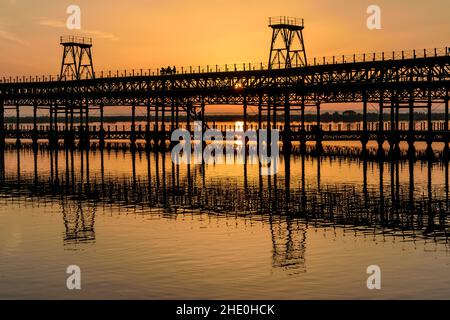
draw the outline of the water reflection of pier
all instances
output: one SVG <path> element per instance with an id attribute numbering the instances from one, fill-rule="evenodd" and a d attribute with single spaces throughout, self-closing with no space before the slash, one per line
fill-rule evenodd
<path id="1" fill-rule="evenodd" d="M 421 162 L 427 169 L 427 180 L 424 188 L 415 183 L 414 161 L 373 162 L 368 160 L 358 160 L 363 176 L 361 185 L 342 184 L 325 184 L 321 181 L 322 163 L 328 158 L 310 158 L 304 154 L 298 158 L 286 155 L 283 159 L 284 171 L 274 176 L 252 175 L 248 173 L 250 165 L 243 165 L 243 179 L 221 179 L 207 176 L 205 165 L 174 165 L 170 159 L 170 154 L 138 152 L 131 153 L 131 175 L 124 177 L 112 174 L 105 175 L 105 151 L 86 152 L 70 150 L 62 151 L 24 150 L 0 152 L 0 191 L 4 197 L 36 202 L 49 201 L 60 205 L 65 227 L 64 242 L 69 245 L 95 241 L 95 217 L 99 207 L 113 206 L 116 210 L 142 214 L 153 213 L 165 218 L 175 218 L 181 214 L 210 214 L 219 218 L 238 219 L 259 219 L 270 225 L 273 250 L 273 266 L 295 272 L 305 271 L 305 246 L 308 227 L 331 227 L 362 234 L 378 235 L 408 241 L 432 241 L 448 245 L 449 184 L 448 177 L 448 162 Z M 306 161 L 315 161 L 317 166 L 316 181 L 312 182 L 305 177 Z M 432 183 L 432 173 L 434 167 L 445 172 L 445 181 L 442 188 Z M 5 156 L 7 152 L 16 156 L 17 171 L 5 170 Z M 33 169 L 25 172 L 21 168 L 21 157 L 30 157 L 34 159 Z M 378 170 L 379 184 L 368 183 L 368 170 Z M 100 157 L 100 167 L 92 174 L 90 167 L 90 156 Z M 291 175 L 292 159 L 301 165 L 300 174 Z M 399 178 L 403 166 L 409 167 L 407 180 Z M 42 168 L 40 157 L 49 157 L 49 168 Z M 146 174 L 137 169 L 137 161 L 146 163 Z"/>

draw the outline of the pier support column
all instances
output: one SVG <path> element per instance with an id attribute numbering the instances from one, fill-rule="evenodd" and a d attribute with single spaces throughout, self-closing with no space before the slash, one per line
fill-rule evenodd
<path id="1" fill-rule="evenodd" d="M 70 133 L 69 128 L 69 108 L 67 104 L 65 106 L 65 116 L 64 120 L 65 122 L 64 127 L 65 125 L 64 136 L 64 147 L 67 148 L 69 147 L 69 137 Z"/>
<path id="2" fill-rule="evenodd" d="M 367 153 L 368 134 L 367 115 L 367 95 L 364 91 L 363 96 L 363 131 L 361 135 L 361 139 L 362 151 L 361 155 L 366 157 Z"/>
<path id="3" fill-rule="evenodd" d="M 69 145 L 71 148 L 75 147 L 75 135 L 74 116 L 74 105 L 72 104 L 69 105 L 70 109 L 70 132 L 69 136 L 70 138 Z"/>
<path id="4" fill-rule="evenodd" d="M 266 140 L 268 150 L 267 153 L 267 154 L 270 158 L 271 154 L 271 131 L 272 127 L 271 120 L 271 103 L 272 98 L 269 94 L 268 96 L 267 105 L 267 142 Z"/>
<path id="5" fill-rule="evenodd" d="M 101 150 L 103 150 L 105 146 L 105 138 L 104 119 L 104 104 L 102 101 L 99 106 L 100 116 L 100 121 L 99 140 L 99 146 Z"/>
<path id="6" fill-rule="evenodd" d="M 159 128 L 159 103 L 157 99 L 156 101 L 155 107 L 154 126 L 154 145 L 155 149 L 159 149 L 160 145 Z"/>
<path id="7" fill-rule="evenodd" d="M 168 135 L 169 144 L 169 148 L 171 151 L 173 147 L 177 144 L 176 142 L 171 140 L 171 135 L 179 126 L 179 114 L 178 110 L 179 106 L 178 102 L 176 102 L 174 97 L 172 97 L 171 100 L 171 123 L 170 128 L 171 126 L 169 137 Z"/>
<path id="8" fill-rule="evenodd" d="M 444 113 L 445 113 L 444 118 L 444 123 L 445 139 L 444 155 L 447 159 L 450 155 L 449 140 L 450 140 L 449 133 L 449 101 L 448 92 L 447 92 L 444 103 L 445 107 L 444 105 L 445 110 Z"/>
<path id="9" fill-rule="evenodd" d="M 426 140 L 427 146 L 426 153 L 428 157 L 433 158 L 434 154 L 432 147 L 433 139 L 433 133 L 432 112 L 432 100 L 431 91 L 430 89 L 428 93 L 427 112 L 427 131 L 428 129 L 427 136 L 427 142 Z"/>
<path id="10" fill-rule="evenodd" d="M 317 155 L 321 155 L 323 153 L 322 134 L 321 123 L 321 119 L 320 102 L 317 102 L 316 106 L 317 116 L 316 114 L 317 119 L 316 136 L 316 145 L 315 152 Z"/>
<path id="11" fill-rule="evenodd" d="M 57 149 L 58 147 L 58 106 L 55 102 L 54 110 L 53 108 L 54 116 L 54 129 L 52 133 L 51 149 L 52 148 Z"/>
<path id="12" fill-rule="evenodd" d="M 415 132 L 414 111 L 414 99 L 413 92 L 410 93 L 409 106 L 409 122 L 408 127 L 409 131 L 408 138 L 408 157 L 410 158 L 414 158 L 416 153 L 415 146 Z"/>
<path id="13" fill-rule="evenodd" d="M 248 124 L 248 109 L 247 102 L 247 98 L 244 94 L 243 101 L 243 131 L 244 135 L 247 130 Z M 245 135 L 244 146 L 247 147 L 248 143 L 248 139 Z"/>
<path id="14" fill-rule="evenodd" d="M 258 104 L 258 131 L 261 130 L 262 130 L 262 112 L 263 100 L 263 96 L 261 95 L 259 95 Z"/>
<path id="15" fill-rule="evenodd" d="M 166 127 L 165 129 L 166 124 L 165 120 L 166 116 L 166 109 L 165 96 L 162 100 L 161 109 L 161 123 L 160 144 L 161 150 L 166 150 Z"/>
<path id="16" fill-rule="evenodd" d="M 306 154 L 306 135 L 305 116 L 305 98 L 306 97 L 302 96 L 301 105 L 301 126 L 300 145 L 300 153 L 304 154 L 305 152 Z"/>
<path id="17" fill-rule="evenodd" d="M 136 104 L 137 103 L 133 102 L 131 108 L 131 121 L 130 140 L 130 146 L 131 150 L 135 150 L 136 146 L 136 127 L 135 123 L 136 109 Z"/>
<path id="18" fill-rule="evenodd" d="M 291 137 L 291 118 L 290 107 L 289 94 L 285 94 L 284 109 L 284 129 L 283 134 L 284 132 L 283 141 L 283 146 L 284 152 L 290 153 L 288 152 L 290 152 L 292 148 Z"/>
<path id="19" fill-rule="evenodd" d="M 397 154 L 396 155 L 397 147 L 397 136 L 395 114 L 396 116 L 396 101 L 397 99 L 393 97 L 391 101 L 390 114 L 390 124 L 389 137 L 388 139 L 390 147 L 389 151 L 389 155 L 391 158 L 395 158 Z"/>
<path id="20" fill-rule="evenodd" d="M 84 147 L 85 141 L 84 125 L 83 112 L 83 103 L 80 104 L 79 117 L 79 148 L 81 149 Z"/>
<path id="21" fill-rule="evenodd" d="M 258 128 L 257 133 L 258 145 L 260 142 L 260 130 L 262 130 L 262 114 L 263 102 L 263 98 L 262 94 L 259 95 L 258 108 Z M 258 155 L 259 153 L 259 145 L 258 147 Z"/>
<path id="22" fill-rule="evenodd" d="M 191 112 L 192 106 L 190 101 L 188 101 L 186 105 L 186 128 L 191 134 Z"/>
<path id="23" fill-rule="evenodd" d="M 5 131 L 4 114 L 4 103 L 3 99 L 0 99 L 0 150 L 3 150 L 5 146 Z"/>
<path id="24" fill-rule="evenodd" d="M 20 108 L 19 104 L 16 104 L 16 147 L 19 148 L 21 147 L 21 142 L 20 121 Z"/>
<path id="25" fill-rule="evenodd" d="M 400 151 L 400 130 L 401 132 L 399 117 L 400 106 L 398 98 L 396 99 L 395 110 L 395 152 L 396 156 L 399 156 L 401 152 Z"/>
<path id="26" fill-rule="evenodd" d="M 53 135 L 53 118 L 54 114 L 53 111 L 54 105 L 51 103 L 50 102 L 49 109 L 49 122 L 48 139 L 48 146 L 51 150 L 52 147 Z"/>
<path id="27" fill-rule="evenodd" d="M 33 105 L 33 125 L 32 140 L 33 148 L 36 149 L 37 147 L 38 139 L 37 116 L 37 105 L 36 101 Z"/>
<path id="28" fill-rule="evenodd" d="M 173 97 L 172 96 L 171 103 L 171 127 L 170 131 L 173 132 L 175 129 L 175 102 Z"/>
<path id="29" fill-rule="evenodd" d="M 69 128 L 69 110 L 67 104 L 64 109 L 64 124 L 65 130 L 66 132 Z"/>
<path id="30" fill-rule="evenodd" d="M 150 123 L 150 111 L 151 113 L 150 105 L 150 101 L 148 101 L 146 107 L 146 135 L 145 133 L 146 150 L 147 152 L 150 151 L 151 146 L 151 142 Z"/>
<path id="31" fill-rule="evenodd" d="M 202 97 L 201 107 L 201 111 L 202 132 L 202 149 L 203 151 L 206 147 L 206 141 L 203 141 L 203 139 L 206 129 L 205 106 L 204 97 Z"/>
<path id="32" fill-rule="evenodd" d="M 368 129 L 367 116 L 367 104 L 368 104 L 367 100 L 367 96 L 365 93 L 363 96 L 363 129 L 364 133 L 367 133 Z"/>
<path id="33" fill-rule="evenodd" d="M 385 141 L 384 124 L 384 109 L 383 96 L 383 92 L 380 93 L 379 112 L 378 130 L 377 139 L 378 146 L 377 155 L 380 159 L 381 158 L 385 156 L 385 153 L 383 147 Z"/>
<path id="34" fill-rule="evenodd" d="M 275 95 L 273 98 L 273 116 L 272 120 L 273 124 L 272 128 L 276 130 L 277 128 L 277 123 L 278 125 L 277 119 L 277 115 L 278 101 L 278 97 Z"/>
<path id="35" fill-rule="evenodd" d="M 89 101 L 90 100 L 86 99 L 86 103 L 85 120 L 86 124 L 85 137 L 85 148 L 88 149 L 90 148 L 90 131 L 89 124 L 90 126 L 89 117 Z"/>
<path id="36" fill-rule="evenodd" d="M 177 129 L 181 128 L 179 126 L 179 113 L 180 103 L 178 100 L 175 105 L 176 109 L 175 110 L 175 128 Z"/>

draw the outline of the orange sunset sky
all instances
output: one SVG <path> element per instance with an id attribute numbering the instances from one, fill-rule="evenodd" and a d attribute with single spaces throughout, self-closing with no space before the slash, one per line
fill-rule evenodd
<path id="1" fill-rule="evenodd" d="M 267 17 L 274 15 L 286 15 L 305 18 L 305 33 L 307 52 L 310 57 L 336 54 L 419 48 L 444 47 L 450 44 L 450 0 L 430 0 L 426 1 L 410 0 L 349 0 L 345 1 L 325 0 L 238 0 L 145 0 L 114 1 L 98 0 L 94 1 L 28 0 L 0 0 L 0 75 L 56 74 L 59 70 L 61 51 L 59 44 L 59 35 L 75 34 L 92 36 L 94 40 L 94 61 L 96 70 L 124 68 L 145 68 L 172 65 L 199 65 L 244 62 L 267 62 L 271 32 L 267 25 Z M 382 30 L 369 31 L 366 26 L 367 6 L 378 3 L 382 10 Z M 65 29 L 65 22 L 68 16 L 66 9 L 72 3 L 81 7 L 81 30 L 75 32 Z"/>
<path id="2" fill-rule="evenodd" d="M 72 0 L 68 1 L 54 0 L 0 0 L 0 76 L 59 74 L 62 49 L 59 44 L 59 35 L 82 35 L 92 37 L 94 42 L 93 53 L 96 72 L 103 70 L 154 68 L 171 65 L 181 66 L 251 62 L 268 62 L 271 31 L 267 25 L 269 16 L 286 15 L 305 18 L 305 44 L 309 58 L 334 55 L 368 52 L 431 48 L 450 46 L 450 0 L 348 0 L 344 1 L 328 0 L 171 0 L 131 0 L 125 1 L 107 0 Z M 67 17 L 66 9 L 71 3 L 81 7 L 81 30 L 74 32 L 65 28 Z M 373 4 L 379 5 L 381 9 L 382 30 L 371 30 L 366 27 L 367 7 Z"/>

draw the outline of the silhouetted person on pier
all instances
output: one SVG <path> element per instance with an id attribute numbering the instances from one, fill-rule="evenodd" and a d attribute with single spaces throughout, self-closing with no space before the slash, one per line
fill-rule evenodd
<path id="1" fill-rule="evenodd" d="M 176 69 L 174 66 L 173 69 L 169 66 L 166 68 L 161 68 L 161 75 L 169 75 L 174 74 L 176 73 Z"/>

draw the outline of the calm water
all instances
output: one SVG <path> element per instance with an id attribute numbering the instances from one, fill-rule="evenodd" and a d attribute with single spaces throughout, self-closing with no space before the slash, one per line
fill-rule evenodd
<path id="1" fill-rule="evenodd" d="M 271 177 L 260 176 L 258 165 L 173 165 L 169 154 L 117 152 L 57 152 L 7 149 L 0 157 L 0 298 L 72 298 L 219 299 L 311 299 L 450 298 L 449 209 L 448 162 L 378 162 L 326 157 L 321 159 L 297 155 L 282 157 L 279 174 Z M 366 267 L 376 264 L 382 268 L 382 291 L 373 292 L 366 288 Z M 82 269 L 82 291 L 66 290 L 66 267 L 75 264 Z"/>

